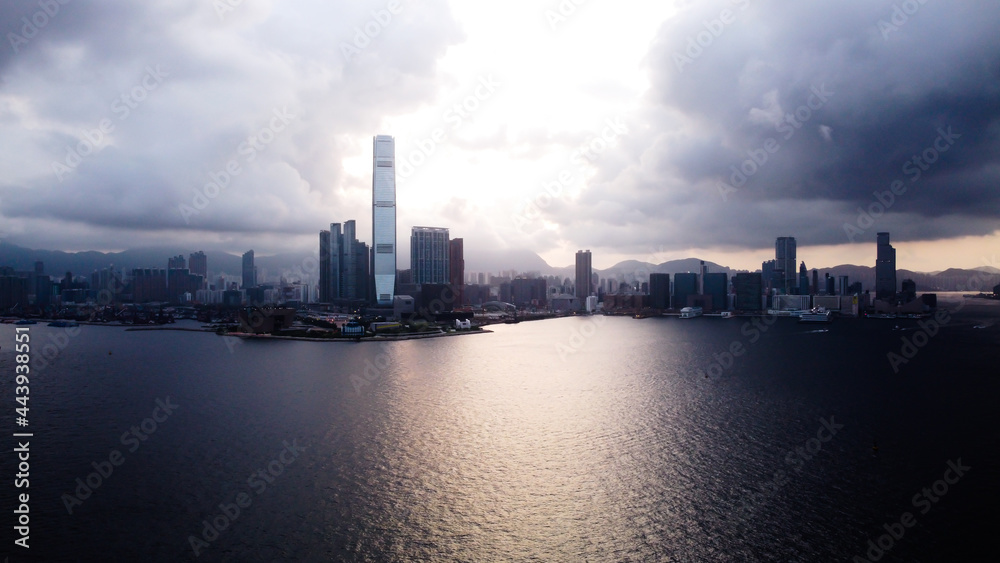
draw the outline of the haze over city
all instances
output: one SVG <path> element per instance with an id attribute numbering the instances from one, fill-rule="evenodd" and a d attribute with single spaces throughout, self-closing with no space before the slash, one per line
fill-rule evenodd
<path id="1" fill-rule="evenodd" d="M 466 253 L 498 248 L 532 249 L 554 266 L 569 266 L 575 249 L 592 248 L 598 269 L 629 258 L 655 263 L 694 256 L 753 271 L 773 253 L 774 236 L 793 234 L 811 265 L 871 264 L 876 231 L 892 231 L 900 266 L 920 272 L 984 266 L 998 245 L 997 138 L 1000 5 L 980 4 L 861 2 L 797 5 L 747 0 L 699 3 L 512 2 L 488 11 L 476 4 L 438 1 L 331 5 L 320 2 L 69 2 L 41 19 L 37 2 L 9 2 L 0 9 L 8 48 L 0 52 L 0 145 L 4 152 L 0 188 L 3 240 L 29 248 L 111 251 L 169 244 L 269 253 L 312 250 L 316 231 L 333 220 L 358 219 L 358 233 L 371 233 L 371 137 L 382 132 L 395 136 L 398 165 L 398 224 L 403 233 L 412 225 L 442 225 L 466 240 Z"/>

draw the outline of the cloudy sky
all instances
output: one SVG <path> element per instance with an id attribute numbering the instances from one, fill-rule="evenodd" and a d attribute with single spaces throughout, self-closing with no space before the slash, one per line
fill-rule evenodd
<path id="1" fill-rule="evenodd" d="M 372 135 L 396 137 L 400 266 L 406 265 L 410 226 L 448 226 L 470 254 L 485 248 L 530 248 L 556 266 L 571 264 L 576 248 L 591 248 L 596 268 L 629 258 L 655 262 L 693 256 L 751 270 L 772 255 L 775 236 L 795 236 L 808 267 L 874 263 L 875 232 L 891 231 L 900 267 L 923 271 L 986 265 L 1000 257 L 1000 33 L 1000 3 L 857 0 L 794 3 L 761 0 L 613 2 L 594 0 L 475 2 L 432 0 L 358 2 L 235 0 L 150 1 L 14 0 L 0 6 L 0 230 L 4 239 L 23 246 L 67 250 L 112 250 L 166 244 L 262 253 L 313 250 L 320 228 L 354 218 L 370 243 Z"/>

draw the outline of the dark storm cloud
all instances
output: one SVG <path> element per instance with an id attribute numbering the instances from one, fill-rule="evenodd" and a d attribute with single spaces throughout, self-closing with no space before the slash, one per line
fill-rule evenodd
<path id="1" fill-rule="evenodd" d="M 906 187 L 861 241 L 873 240 L 875 230 L 891 230 L 896 240 L 925 240 L 994 232 L 1000 212 L 1000 142 L 1000 34 L 1000 3 L 865 1 L 835 3 L 755 1 L 697 3 L 664 24 L 646 59 L 652 86 L 641 119 L 651 124 L 650 132 L 627 136 L 618 150 L 632 157 L 626 166 L 613 159 L 601 160 L 602 173 L 578 201 L 557 203 L 545 210 L 549 218 L 564 224 L 567 239 L 589 240 L 587 233 L 611 226 L 606 246 L 641 247 L 650 239 L 677 247 L 713 245 L 767 247 L 778 234 L 795 233 L 803 245 L 848 243 L 843 224 L 857 222 L 857 207 L 868 208 L 876 199 L 872 191 L 888 191 L 896 179 Z M 746 164 L 744 179 L 733 171 L 755 156 L 762 162 Z"/>
<path id="2" fill-rule="evenodd" d="M 342 167 L 342 159 L 367 153 L 371 147 L 355 142 L 377 133 L 384 116 L 411 111 L 436 96 L 440 77 L 435 64 L 449 46 L 463 39 L 444 1 L 406 2 L 375 1 L 345 5 L 322 2 L 86 2 L 53 0 L 60 10 L 15 52 L 8 42 L 0 60 L 0 147 L 6 154 L 0 169 L 0 212 L 6 220 L 38 229 L 89 226 L 96 240 L 106 241 L 110 232 L 167 234 L 172 237 L 248 233 L 282 236 L 292 233 L 312 233 L 330 221 L 329 207 L 340 207 L 350 183 Z M 6 4 L 0 9 L 5 32 L 19 33 L 21 17 L 31 18 L 40 9 L 37 1 Z M 11 240 L 31 245 L 34 233 L 14 227 Z M 198 199 L 212 181 L 225 187 L 216 195 Z M 218 11 L 216 7 L 235 3 L 231 10 Z"/>

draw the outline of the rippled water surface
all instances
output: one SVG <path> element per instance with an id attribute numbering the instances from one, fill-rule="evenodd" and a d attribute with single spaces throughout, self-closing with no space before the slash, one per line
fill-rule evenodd
<path id="1" fill-rule="evenodd" d="M 909 510 L 918 522 L 889 548 L 880 561 L 970 560 L 995 527 L 998 491 L 996 342 L 988 349 L 956 328 L 933 338 L 895 375 L 885 354 L 900 347 L 900 333 L 883 323 L 844 320 L 821 328 L 785 320 L 757 327 L 742 319 L 643 319 L 594 316 L 495 326 L 490 334 L 377 344 L 230 340 L 210 334 L 85 326 L 46 367 L 37 362 L 31 385 L 31 545 L 36 560 L 207 561 L 850 561 Z M 972 468 L 922 515 L 911 499 L 944 475 L 948 461 L 960 459 Z M 125 460 L 68 515 L 65 499 L 115 451 Z M 13 325 L 1 325 L 0 358 L 6 398 L 13 389 Z M 65 331 L 36 324 L 30 331 L 37 350 Z M 140 441 L 121 438 L 155 413 L 162 420 Z M 4 472 L 13 474 L 13 442 L 6 438 Z M 0 495 L 6 513 L 14 492 L 7 477 Z M 179 407 L 164 418 L 155 401 L 168 399 Z M 14 430 L 12 398 L 6 425 Z"/>

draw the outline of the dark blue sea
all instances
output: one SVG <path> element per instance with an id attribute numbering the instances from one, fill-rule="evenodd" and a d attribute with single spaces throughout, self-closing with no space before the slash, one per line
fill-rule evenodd
<path id="1" fill-rule="evenodd" d="M 0 372 L 3 432 L 0 495 L 3 553 L 11 561 L 664 561 L 899 562 L 992 560 L 1000 510 L 1000 382 L 997 307 L 975 304 L 933 331 L 910 320 L 838 320 L 826 326 L 782 319 L 751 324 L 749 319 L 573 317 L 490 327 L 493 333 L 410 341 L 346 343 L 240 340 L 202 332 L 128 331 L 121 327 L 85 326 L 67 337 L 66 329 L 32 325 L 28 427 L 16 425 L 14 325 L 0 325 Z M 18 495 L 28 493 L 29 549 L 18 546 Z M 27 487 L 16 487 L 21 442 L 29 441 Z M 895 372 L 887 354 L 901 354 L 907 338 L 921 343 Z M 19 442 L 12 433 L 33 432 Z"/>

